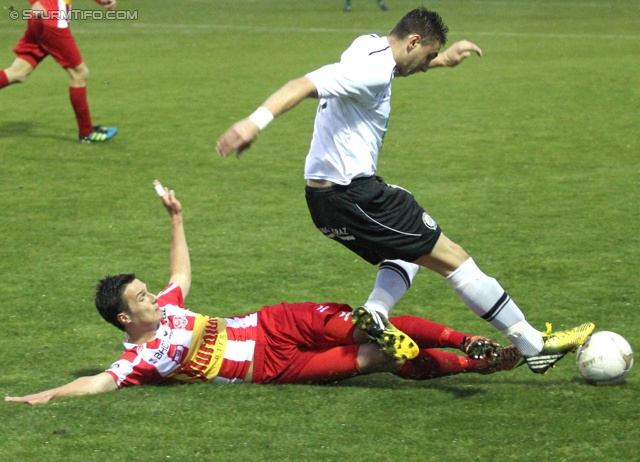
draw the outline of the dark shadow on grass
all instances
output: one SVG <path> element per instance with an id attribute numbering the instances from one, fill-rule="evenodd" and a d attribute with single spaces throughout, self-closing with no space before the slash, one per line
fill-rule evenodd
<path id="1" fill-rule="evenodd" d="M 532 375 L 530 379 L 519 377 L 509 376 L 508 374 L 502 375 L 498 378 L 494 377 L 490 380 L 484 381 L 482 375 L 470 374 L 472 375 L 443 377 L 429 380 L 415 381 L 401 379 L 392 375 L 376 375 L 356 377 L 331 384 L 331 386 L 342 387 L 353 387 L 377 389 L 431 389 L 451 392 L 456 397 L 467 397 L 490 391 L 488 388 L 495 386 L 513 385 L 527 387 L 557 387 L 568 386 L 572 387 L 581 382 L 580 380 L 550 379 L 546 377 L 542 380 Z"/>
<path id="2" fill-rule="evenodd" d="M 34 126 L 34 122 L 28 122 L 24 121 L 22 122 L 13 122 L 7 123 L 0 125 L 0 137 L 7 137 L 19 135 L 23 136 L 27 134 L 31 131 Z"/>
<path id="3" fill-rule="evenodd" d="M 34 122 L 24 121 L 19 122 L 12 122 L 0 124 L 0 138 L 19 137 L 39 138 L 43 138 L 77 143 L 77 140 L 72 137 L 70 137 L 56 135 L 38 134 L 32 133 L 35 126 Z"/>
<path id="4" fill-rule="evenodd" d="M 487 393 L 487 390 L 479 387 L 475 388 L 470 388 L 468 383 L 455 383 L 458 381 L 447 378 L 417 381 L 403 380 L 391 375 L 374 375 L 370 376 L 361 376 L 335 383 L 334 386 L 339 387 L 353 387 L 375 389 L 387 389 L 391 390 L 408 389 L 431 389 L 450 393 L 455 398 L 467 398 Z"/>

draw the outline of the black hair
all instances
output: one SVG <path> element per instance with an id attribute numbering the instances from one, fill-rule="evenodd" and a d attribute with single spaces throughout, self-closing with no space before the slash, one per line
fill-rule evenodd
<path id="1" fill-rule="evenodd" d="M 403 39 L 412 34 L 419 34 L 422 38 L 421 42 L 425 43 L 433 41 L 438 41 L 442 47 L 445 45 L 447 40 L 447 34 L 449 30 L 438 13 L 429 10 L 423 7 L 411 11 L 404 16 L 389 34 L 399 39 Z"/>
<path id="2" fill-rule="evenodd" d="M 136 279 L 135 274 L 119 274 L 114 276 L 106 276 L 97 283 L 95 297 L 95 305 L 102 317 L 108 322 L 120 329 L 124 331 L 124 325 L 117 319 L 117 315 L 128 310 L 128 306 L 124 298 L 124 292 L 127 286 Z"/>

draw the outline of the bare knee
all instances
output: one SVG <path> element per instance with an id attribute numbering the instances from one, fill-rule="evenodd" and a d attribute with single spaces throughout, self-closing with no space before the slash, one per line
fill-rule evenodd
<path id="1" fill-rule="evenodd" d="M 28 79 L 29 76 L 34 69 L 34 67 L 26 61 L 20 58 L 16 58 L 12 65 L 7 69 L 5 69 L 5 73 L 10 84 L 17 83 L 25 83 Z"/>
<path id="2" fill-rule="evenodd" d="M 448 251 L 451 255 L 451 259 L 456 267 L 460 266 L 463 263 L 471 256 L 465 251 L 463 247 L 447 238 Z"/>
<path id="3" fill-rule="evenodd" d="M 75 87 L 85 87 L 90 74 L 88 67 L 82 62 L 80 65 L 74 68 L 67 68 L 67 71 L 70 77 L 70 86 Z"/>
<path id="4" fill-rule="evenodd" d="M 428 268 L 446 277 L 454 271 L 470 258 L 469 254 L 459 245 L 452 241 L 442 233 L 430 254 L 421 257 L 413 263 L 415 263 Z"/>
<path id="5" fill-rule="evenodd" d="M 363 344 L 359 347 L 357 359 L 360 372 L 364 374 L 376 372 L 395 372 L 402 365 L 404 361 L 389 357 L 375 344 L 371 343 Z"/>
<path id="6" fill-rule="evenodd" d="M 14 75 L 12 76 L 9 72 L 5 71 L 8 80 L 10 84 L 21 83 L 26 83 L 30 74 L 31 73 L 29 73 L 22 75 Z"/>

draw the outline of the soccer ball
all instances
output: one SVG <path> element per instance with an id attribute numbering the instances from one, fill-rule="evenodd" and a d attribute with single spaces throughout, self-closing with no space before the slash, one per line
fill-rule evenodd
<path id="1" fill-rule="evenodd" d="M 623 337 L 616 333 L 607 331 L 593 333 L 578 350 L 576 360 L 581 376 L 591 385 L 608 385 L 622 382 L 629 373 L 633 365 L 633 353 L 630 345 Z"/>

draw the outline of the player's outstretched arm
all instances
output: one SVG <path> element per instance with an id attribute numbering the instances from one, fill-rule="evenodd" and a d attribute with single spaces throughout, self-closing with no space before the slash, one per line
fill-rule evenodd
<path id="1" fill-rule="evenodd" d="M 184 229 L 181 203 L 175 198 L 175 191 L 171 190 L 162 186 L 158 180 L 154 180 L 153 184 L 171 218 L 172 231 L 171 236 L 170 263 L 170 282 L 178 284 L 181 288 L 184 297 L 185 299 L 190 289 L 191 279 L 191 270 L 190 257 Z"/>
<path id="2" fill-rule="evenodd" d="M 317 92 L 314 84 L 306 77 L 302 77 L 289 82 L 270 96 L 251 116 L 236 123 L 223 134 L 217 141 L 216 150 L 223 158 L 234 152 L 238 158 L 244 150 L 248 149 L 261 131 L 275 118 L 296 106 L 305 99 L 311 97 L 317 97 Z"/>
<path id="3" fill-rule="evenodd" d="M 462 41 L 456 42 L 430 62 L 429 68 L 442 67 L 454 67 L 461 63 L 465 59 L 474 53 L 481 57 L 482 55 L 482 51 L 478 46 L 471 42 L 463 39 Z"/>
<path id="4" fill-rule="evenodd" d="M 17 402 L 32 405 L 47 404 L 51 399 L 89 394 L 96 394 L 111 391 L 117 389 L 117 385 L 113 376 L 105 372 L 96 375 L 79 378 L 63 386 L 38 393 L 19 397 L 12 397 L 8 396 L 4 398 L 5 402 Z"/>

